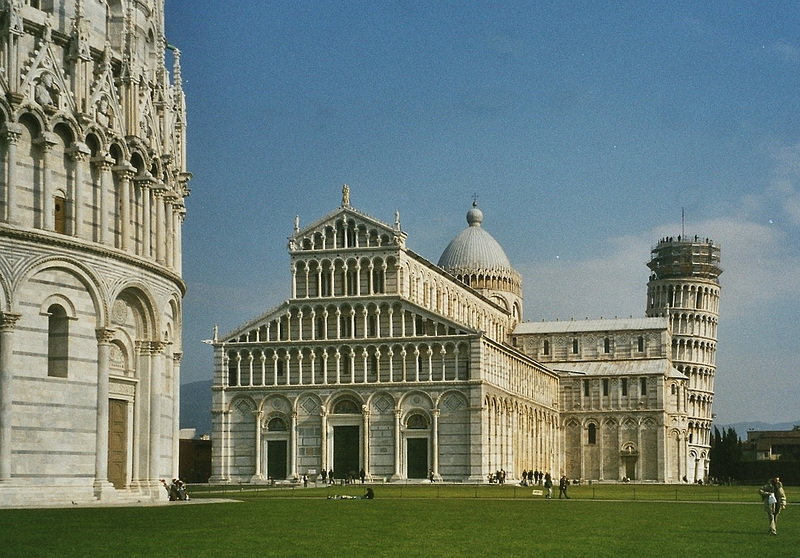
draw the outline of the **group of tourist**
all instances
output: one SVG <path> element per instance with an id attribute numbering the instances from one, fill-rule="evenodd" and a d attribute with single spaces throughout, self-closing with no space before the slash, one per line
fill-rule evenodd
<path id="1" fill-rule="evenodd" d="M 523 486 L 544 486 L 545 480 L 551 475 L 543 471 L 535 470 L 523 470 L 521 477 L 520 484 Z"/>
<path id="2" fill-rule="evenodd" d="M 506 477 L 506 473 L 504 469 L 498 469 L 494 474 L 490 473 L 488 476 L 488 482 L 491 484 L 504 484 Z"/>
<path id="3" fill-rule="evenodd" d="M 375 495 L 373 489 L 370 487 L 368 487 L 365 494 L 361 497 L 348 495 L 328 495 L 327 498 L 329 500 L 340 500 L 363 499 L 374 499 Z"/>
<path id="4" fill-rule="evenodd" d="M 171 484 L 167 484 L 165 479 L 161 479 L 161 482 L 168 495 L 170 501 L 185 501 L 189 499 L 185 482 L 179 479 L 172 479 Z"/>

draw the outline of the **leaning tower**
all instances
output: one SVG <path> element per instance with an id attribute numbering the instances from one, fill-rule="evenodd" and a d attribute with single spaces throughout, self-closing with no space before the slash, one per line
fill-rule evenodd
<path id="1" fill-rule="evenodd" d="M 178 462 L 178 409 L 181 345 L 181 308 L 185 285 L 181 277 L 181 233 L 189 175 L 185 165 L 185 109 L 177 50 L 167 44 L 164 34 L 164 0 L 0 0 L 0 340 L 0 501 L 16 504 L 166 497 L 158 479 L 176 477 Z"/>
<path id="2" fill-rule="evenodd" d="M 687 447 L 686 477 L 689 482 L 705 480 L 708 467 L 714 386 L 715 361 L 720 287 L 720 247 L 708 239 L 679 237 L 665 237 L 653 248 L 648 266 L 652 272 L 648 285 L 647 316 L 671 316 L 673 366 L 688 377 L 687 426 L 685 436 Z"/>

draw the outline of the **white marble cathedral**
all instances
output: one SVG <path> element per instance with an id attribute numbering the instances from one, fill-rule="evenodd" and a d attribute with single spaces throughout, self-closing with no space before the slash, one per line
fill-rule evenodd
<path id="1" fill-rule="evenodd" d="M 179 368 L 181 353 L 181 302 L 185 287 L 181 274 L 181 232 L 189 175 L 185 170 L 185 111 L 177 51 L 173 51 L 173 83 L 165 65 L 164 0 L 4 0 L 0 6 L 0 89 L 0 309 L 0 501 L 8 505 L 136 499 L 165 497 L 157 479 L 177 473 Z"/>
<path id="2" fill-rule="evenodd" d="M 288 245 L 291 261 L 291 299 L 223 337 L 214 336 L 213 431 L 212 482 L 263 482 L 332 470 L 338 478 L 363 471 L 369 479 L 393 480 L 434 478 L 457 482 L 480 482 L 501 468 L 514 480 L 525 470 L 536 469 L 571 478 L 610 481 L 695 482 L 707 473 L 719 285 L 719 248 L 708 240 L 664 239 L 653 249 L 646 318 L 532 323 L 523 321 L 522 281 L 500 246 L 482 226 L 483 213 L 474 205 L 467 215 L 468 227 L 449 243 L 436 265 L 408 249 L 398 215 L 391 226 L 353 209 L 345 185 L 341 207 L 301 230 L 297 221 Z"/>

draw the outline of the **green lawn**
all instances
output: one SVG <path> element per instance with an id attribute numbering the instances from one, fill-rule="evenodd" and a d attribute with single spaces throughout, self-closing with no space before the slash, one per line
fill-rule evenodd
<path id="1" fill-rule="evenodd" d="M 800 556 L 800 516 L 792 505 L 780 516 L 778 537 L 767 536 L 767 520 L 754 487 L 723 487 L 609 485 L 570 487 L 570 501 L 532 496 L 529 488 L 461 485 L 377 485 L 375 501 L 326 499 L 329 494 L 361 495 L 361 486 L 289 490 L 192 490 L 195 502 L 205 497 L 237 499 L 234 503 L 200 504 L 173 503 L 155 507 L 136 507 L 0 510 L 0 556 L 210 556 L 387 557 L 404 556 L 681 556 L 767 556 L 771 558 Z M 796 490 L 786 488 L 790 500 Z"/>

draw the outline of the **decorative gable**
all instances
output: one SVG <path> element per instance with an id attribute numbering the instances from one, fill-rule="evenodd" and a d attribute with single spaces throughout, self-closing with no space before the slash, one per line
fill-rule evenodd
<path id="1" fill-rule="evenodd" d="M 391 226 L 355 209 L 349 205 L 349 191 L 343 198 L 343 206 L 301 230 L 296 217 L 294 234 L 289 237 L 289 248 L 291 252 L 302 251 L 335 250 L 358 248 L 393 246 L 404 246 L 407 235 L 400 228 L 399 214 L 395 213 L 395 225 Z"/>
<path id="2" fill-rule="evenodd" d="M 61 111 L 76 112 L 75 102 L 68 85 L 57 57 L 51 46 L 51 28 L 47 19 L 43 34 L 38 44 L 22 75 L 21 91 L 26 92 L 26 96 L 44 109 L 51 112 Z"/>
<path id="3" fill-rule="evenodd" d="M 99 125 L 113 130 L 120 136 L 124 134 L 122 127 L 123 123 L 121 105 L 119 99 L 119 93 L 115 84 L 110 62 L 110 47 L 106 47 L 99 73 L 91 88 L 91 93 L 88 102 L 87 112 L 91 114 Z"/>

